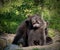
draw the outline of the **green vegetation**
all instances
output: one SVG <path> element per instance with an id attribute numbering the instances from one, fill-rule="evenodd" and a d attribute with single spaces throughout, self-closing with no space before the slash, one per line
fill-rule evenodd
<path id="1" fill-rule="evenodd" d="M 45 50 L 45 48 L 40 48 L 42 49 L 36 48 L 31 49 L 34 50 Z"/>
<path id="2" fill-rule="evenodd" d="M 31 15 L 35 14 L 39 14 L 40 15 L 41 14 L 45 20 L 49 22 L 49 28 L 55 29 L 59 31 L 60 31 L 60 0 L 0 0 L 0 34 L 3 33 L 15 33 L 17 27 L 22 21 L 26 19 L 29 14 Z"/>

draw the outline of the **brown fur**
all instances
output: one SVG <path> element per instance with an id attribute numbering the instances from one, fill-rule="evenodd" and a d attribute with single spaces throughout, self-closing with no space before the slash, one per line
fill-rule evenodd
<path id="1" fill-rule="evenodd" d="M 33 41 L 33 39 L 36 40 L 38 39 L 37 44 L 39 42 L 40 45 L 44 45 L 46 43 L 46 35 L 48 35 L 48 33 L 47 33 L 47 25 L 46 22 L 38 15 L 29 16 L 25 21 L 22 22 L 22 24 L 17 28 L 16 35 L 13 41 L 12 44 L 17 44 L 18 45 L 20 40 L 20 43 L 22 43 L 24 47 L 32 44 L 30 44 L 30 40 L 32 38 Z M 33 36 L 31 37 L 31 35 Z M 22 41 L 21 41 L 22 38 Z M 36 32 L 36 33 L 35 32 Z M 35 33 L 35 34 L 34 33 Z M 33 35 L 32 34 L 33 34 Z M 35 36 L 36 35 L 36 36 Z M 35 38 L 35 39 L 34 39 Z M 31 41 L 32 42 L 32 41 Z M 35 42 L 36 43 L 36 42 Z"/>

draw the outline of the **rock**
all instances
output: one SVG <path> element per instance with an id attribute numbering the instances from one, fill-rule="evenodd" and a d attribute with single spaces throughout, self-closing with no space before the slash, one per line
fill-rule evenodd
<path id="1" fill-rule="evenodd" d="M 7 40 L 4 38 L 0 38 L 0 48 L 5 48 L 7 45 Z"/>
<path id="2" fill-rule="evenodd" d="M 18 50 L 19 48 L 19 46 L 17 45 L 11 44 L 7 46 L 4 50 Z"/>

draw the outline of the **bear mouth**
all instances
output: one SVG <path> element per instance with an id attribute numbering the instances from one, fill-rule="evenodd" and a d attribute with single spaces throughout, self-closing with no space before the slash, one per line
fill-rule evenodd
<path id="1" fill-rule="evenodd" d="M 39 27 L 33 27 L 33 30 L 35 30 L 39 29 Z"/>

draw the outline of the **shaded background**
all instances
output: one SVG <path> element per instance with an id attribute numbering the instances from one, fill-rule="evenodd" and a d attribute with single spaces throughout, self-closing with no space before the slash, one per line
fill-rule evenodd
<path id="1" fill-rule="evenodd" d="M 18 25 L 28 17 L 28 15 L 39 14 L 40 15 L 41 14 L 45 20 L 49 22 L 49 27 L 48 25 L 50 34 L 49 35 L 53 37 L 55 35 L 54 30 L 58 31 L 59 33 L 60 31 L 60 0 L 0 0 L 0 34 L 7 33 L 14 34 L 16 31 Z"/>

